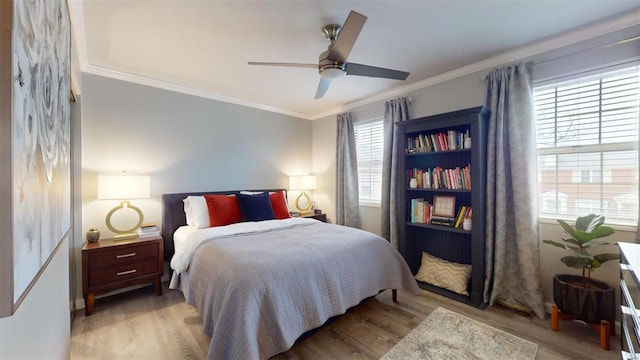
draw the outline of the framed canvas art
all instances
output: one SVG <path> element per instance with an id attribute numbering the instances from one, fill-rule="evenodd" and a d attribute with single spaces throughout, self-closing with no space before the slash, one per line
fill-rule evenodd
<path id="1" fill-rule="evenodd" d="M 452 218 L 455 216 L 455 203 L 456 199 L 455 196 L 443 196 L 435 195 L 433 201 L 434 202 L 433 209 L 433 216 L 439 216 L 443 217 Z"/>
<path id="2" fill-rule="evenodd" d="M 70 49 L 71 39 L 69 15 L 66 0 L 14 1 L 0 2 L 0 43 L 2 58 L 0 62 L 0 137 L 2 174 L 0 185 L 0 303 L 0 316 L 8 316 L 13 314 L 46 267 L 71 228 L 70 99 Z"/>

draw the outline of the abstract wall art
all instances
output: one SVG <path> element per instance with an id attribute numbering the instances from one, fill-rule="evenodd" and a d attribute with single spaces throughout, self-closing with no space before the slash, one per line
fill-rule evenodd
<path id="1" fill-rule="evenodd" d="M 2 131 L 10 129 L 11 169 L 10 185 L 11 211 L 10 231 L 2 230 L 0 252 L 9 248 L 7 234 L 11 234 L 10 245 L 12 254 L 10 267 L 4 262 L 0 267 L 1 273 L 6 273 L 9 267 L 12 278 L 1 280 L 0 316 L 12 315 L 45 268 L 61 242 L 68 235 L 71 226 L 70 61 L 71 36 L 69 15 L 66 0 L 13 0 L 11 10 L 11 25 L 10 91 L 0 91 L 0 96 L 10 96 L 10 123 L 3 118 L 9 111 L 2 111 L 3 122 Z M 11 287 L 11 304 L 7 305 L 7 286 Z M 2 144 L 2 151 L 7 150 L 4 134 Z M 0 33 L 3 38 L 0 43 L 6 41 L 4 33 Z M 2 207 L 8 206 L 2 197 Z M 7 185 L 3 180 L 2 187 Z M 0 163 L 5 166 L 4 159 Z"/>

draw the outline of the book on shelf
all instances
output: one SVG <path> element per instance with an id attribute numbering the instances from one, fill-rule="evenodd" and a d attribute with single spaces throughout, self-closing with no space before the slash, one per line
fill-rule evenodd
<path id="1" fill-rule="evenodd" d="M 436 216 L 431 216 L 431 218 L 430 223 L 433 225 L 437 225 L 453 227 L 455 224 L 455 218 Z"/>
<path id="2" fill-rule="evenodd" d="M 419 217 L 419 208 L 422 208 L 424 205 L 424 199 L 422 198 L 413 198 L 415 199 L 411 199 L 411 214 L 410 221 L 413 223 L 417 223 L 421 222 L 421 217 Z"/>
<path id="3" fill-rule="evenodd" d="M 442 189 L 465 190 L 471 190 L 470 165 L 463 167 L 458 166 L 454 168 L 446 169 L 439 166 L 433 168 L 427 169 L 412 168 L 407 170 L 407 184 L 411 184 L 411 179 L 416 179 L 416 188 L 425 189 Z"/>
<path id="4" fill-rule="evenodd" d="M 462 228 L 463 226 L 463 221 L 466 219 L 471 219 L 472 213 L 472 208 L 469 206 L 463 206 L 465 205 L 461 206 L 456 217 L 455 227 L 458 228 Z"/>
<path id="5" fill-rule="evenodd" d="M 440 132 L 428 134 L 419 134 L 413 137 L 407 137 L 407 146 L 405 150 L 407 154 L 423 153 L 428 152 L 455 151 L 465 149 L 465 140 L 470 139 L 469 129 L 464 132 L 453 130 L 448 130 Z"/>
<path id="6" fill-rule="evenodd" d="M 427 201 L 422 198 L 415 198 L 411 199 L 410 206 L 410 217 L 409 221 L 412 223 L 429 223 L 431 215 L 431 209 L 432 205 Z"/>
<path id="7" fill-rule="evenodd" d="M 459 210 L 457 216 L 456 214 L 455 228 L 459 228 L 462 226 L 462 222 L 464 217 L 464 214 L 466 210 L 466 206 L 462 205 Z"/>

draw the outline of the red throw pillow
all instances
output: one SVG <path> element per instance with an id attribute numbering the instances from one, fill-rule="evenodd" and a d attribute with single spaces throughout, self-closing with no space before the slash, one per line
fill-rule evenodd
<path id="1" fill-rule="evenodd" d="M 230 195 L 205 195 L 206 200 L 209 212 L 210 224 L 211 227 L 220 226 L 241 222 L 242 218 L 236 195 L 228 196 Z"/>
<path id="2" fill-rule="evenodd" d="M 283 219 L 290 218 L 290 216 L 288 208 L 284 194 L 282 191 L 278 191 L 270 194 L 270 199 L 275 219 Z"/>

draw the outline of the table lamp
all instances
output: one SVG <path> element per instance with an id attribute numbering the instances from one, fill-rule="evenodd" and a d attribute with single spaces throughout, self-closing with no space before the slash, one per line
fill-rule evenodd
<path id="1" fill-rule="evenodd" d="M 309 213 L 311 205 L 311 201 L 305 190 L 312 190 L 316 189 L 316 177 L 312 175 L 295 175 L 289 177 L 289 190 L 300 191 L 300 194 L 297 198 L 295 203 L 297 208 L 300 213 Z M 302 200 L 306 201 L 302 206 L 301 202 Z"/>
<path id="2" fill-rule="evenodd" d="M 106 225 L 108 229 L 115 233 L 117 237 L 132 235 L 133 232 L 143 224 L 143 213 L 138 207 L 131 205 L 130 200 L 135 199 L 150 198 L 150 176 L 146 175 L 136 175 L 120 174 L 118 175 L 98 175 L 98 199 L 103 200 L 120 200 L 120 205 L 113 208 L 107 215 L 105 219 Z M 129 209 L 133 210 L 137 213 L 139 218 L 136 225 L 130 228 L 120 229 L 112 224 L 111 217 L 118 211 L 124 209 Z"/>

